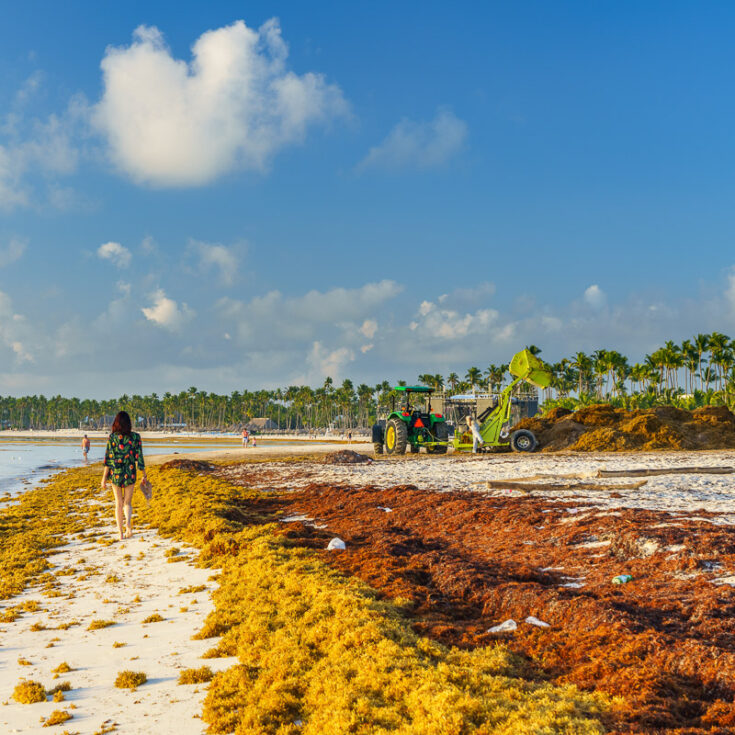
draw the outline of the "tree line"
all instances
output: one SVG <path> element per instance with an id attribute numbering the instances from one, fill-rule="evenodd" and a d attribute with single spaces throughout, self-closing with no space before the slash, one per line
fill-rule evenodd
<path id="1" fill-rule="evenodd" d="M 391 382 L 383 381 L 375 385 L 360 384 L 356 386 L 348 379 L 337 385 L 328 377 L 320 387 L 294 386 L 272 390 L 236 391 L 229 394 L 210 393 L 193 387 L 179 393 L 127 395 L 103 401 L 55 396 L 0 397 L 0 427 L 21 429 L 108 428 L 118 410 L 127 410 L 140 429 L 179 429 L 205 431 L 236 430 L 254 417 L 268 417 L 286 431 L 332 428 L 346 430 L 370 426 L 381 408 L 387 406 L 396 393 Z M 679 344 L 669 341 L 639 362 L 631 364 L 626 356 L 615 350 L 600 349 L 590 353 L 578 352 L 546 366 L 553 376 L 550 387 L 542 392 L 543 409 L 560 405 L 571 408 L 603 401 L 631 409 L 666 404 L 687 408 L 705 405 L 727 405 L 735 408 L 735 341 L 720 332 L 698 335 Z M 472 366 L 462 376 L 454 371 L 447 375 L 426 373 L 418 376 L 418 383 L 449 393 L 498 392 L 511 380 L 507 364 L 490 364 L 485 370 Z M 527 349 L 540 356 L 541 349 L 531 344 Z M 402 379 L 396 385 L 407 385 Z"/>
<path id="2" fill-rule="evenodd" d="M 543 406 L 545 410 L 560 405 L 570 408 L 604 402 L 627 408 L 641 408 L 667 404 L 689 409 L 704 405 L 727 405 L 735 408 L 735 340 L 719 332 L 699 334 L 678 344 L 670 340 L 638 362 L 631 363 L 627 357 L 616 350 L 598 349 L 591 353 L 579 352 L 553 363 L 544 363 L 553 377 L 549 388 L 543 391 Z M 476 367 L 469 368 L 462 382 L 454 372 L 446 379 L 452 390 L 474 390 L 479 386 L 496 393 L 509 378 L 507 364 L 489 366 L 484 372 Z M 427 385 L 438 387 L 440 376 L 423 375 L 419 378 Z M 532 345 L 527 348 L 537 356 L 541 353 L 540 348 Z"/>

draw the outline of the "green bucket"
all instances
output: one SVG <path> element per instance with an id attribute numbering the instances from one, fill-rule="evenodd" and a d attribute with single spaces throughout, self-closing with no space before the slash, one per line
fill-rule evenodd
<path id="1" fill-rule="evenodd" d="M 515 355 L 511 361 L 509 368 L 509 372 L 513 375 L 541 389 L 548 387 L 552 381 L 552 376 L 546 369 L 542 361 L 531 353 L 528 349 L 525 349 Z"/>

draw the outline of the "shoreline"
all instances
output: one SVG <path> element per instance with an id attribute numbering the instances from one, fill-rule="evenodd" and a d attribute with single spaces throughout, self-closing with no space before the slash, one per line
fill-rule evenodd
<path id="1" fill-rule="evenodd" d="M 109 435 L 109 430 L 62 429 L 58 430 L 26 430 L 4 429 L 0 431 L 0 440 L 25 439 L 81 439 L 85 434 L 91 439 L 106 439 Z M 241 445 L 241 437 L 239 433 L 229 432 L 176 432 L 161 430 L 142 430 L 138 432 L 143 440 L 163 440 L 230 442 Z M 312 442 L 342 444 L 348 443 L 347 432 L 327 435 L 315 433 L 307 435 L 297 433 L 287 434 L 259 433 L 255 435 L 259 441 L 280 442 L 301 442 L 308 443 Z M 367 439 L 369 435 L 353 432 L 353 442 Z"/>

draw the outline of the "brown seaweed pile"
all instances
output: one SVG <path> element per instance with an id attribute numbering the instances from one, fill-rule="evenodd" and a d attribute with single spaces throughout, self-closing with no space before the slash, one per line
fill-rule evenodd
<path id="1" fill-rule="evenodd" d="M 597 404 L 573 412 L 563 408 L 554 409 L 544 416 L 522 420 L 515 428 L 528 429 L 534 433 L 543 452 L 566 450 L 590 452 L 599 451 L 703 450 L 735 448 L 735 416 L 725 407 L 705 407 L 689 411 L 670 406 L 665 406 L 631 411 L 615 408 L 608 404 Z"/>
<path id="2" fill-rule="evenodd" d="M 328 454 L 323 460 L 324 464 L 353 464 L 368 463 L 373 462 L 371 458 L 365 455 L 359 453 L 352 450 L 345 449 Z"/>
<path id="3" fill-rule="evenodd" d="M 388 597 L 405 599 L 415 630 L 445 643 L 467 649 L 489 646 L 499 639 L 527 659 L 529 675 L 619 697 L 611 729 L 615 733 L 666 733 L 670 735 L 711 735 L 735 732 L 735 589 L 723 580 L 735 581 L 735 529 L 704 520 L 692 520 L 684 514 L 628 509 L 613 514 L 594 508 L 535 499 L 486 498 L 473 493 L 434 493 L 405 486 L 383 490 L 316 486 L 280 498 L 280 512 L 306 515 L 317 524 L 290 522 L 281 530 L 296 543 L 323 550 L 334 533 L 346 541 L 347 550 L 339 554 L 323 551 L 324 559 L 346 573 L 357 576 Z M 519 626 L 512 633 L 494 634 L 487 629 L 511 617 Z M 614 575 L 630 573 L 634 581 L 621 586 L 611 583 Z M 546 629 L 524 622 L 529 614 L 550 625 Z"/>
<path id="4" fill-rule="evenodd" d="M 160 469 L 167 470 L 175 469 L 199 473 L 207 473 L 212 472 L 218 469 L 217 466 L 209 462 L 200 460 L 182 459 L 175 459 L 167 462 L 162 465 Z"/>

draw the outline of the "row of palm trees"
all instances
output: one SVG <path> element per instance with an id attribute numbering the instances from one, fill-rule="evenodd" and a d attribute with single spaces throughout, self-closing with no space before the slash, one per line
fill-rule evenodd
<path id="1" fill-rule="evenodd" d="M 291 386 L 285 389 L 233 392 L 227 395 L 206 392 L 193 387 L 176 394 L 123 395 L 118 398 L 102 401 L 56 396 L 49 398 L 42 396 L 0 397 L 0 428 L 32 429 L 107 428 L 118 411 L 126 410 L 140 429 L 219 430 L 237 429 L 254 417 L 269 417 L 285 430 L 333 426 L 347 430 L 369 424 L 374 416 L 377 396 L 392 389 L 387 382 L 374 387 L 363 384 L 356 386 L 349 379 L 336 386 L 331 378 L 327 378 L 321 387 L 313 389 L 307 386 Z"/>
<path id="2" fill-rule="evenodd" d="M 320 387 L 294 386 L 272 390 L 236 391 L 229 394 L 210 393 L 193 387 L 179 393 L 122 396 L 102 401 L 54 396 L 0 397 L 0 427 L 26 429 L 107 428 L 118 410 L 127 410 L 140 428 L 151 429 L 224 430 L 237 428 L 255 417 L 269 417 L 285 430 L 313 429 L 329 427 L 345 430 L 371 425 L 381 407 L 387 406 L 396 394 L 391 383 L 384 381 L 372 386 L 363 383 L 356 386 L 349 378 L 337 386 L 330 377 Z M 637 363 L 632 363 L 619 351 L 600 349 L 589 354 L 578 352 L 546 366 L 554 376 L 550 386 L 543 394 L 544 409 L 561 404 L 570 408 L 602 401 L 628 407 L 642 407 L 667 403 L 689 408 L 704 404 L 735 405 L 735 341 L 720 332 L 697 335 L 679 345 L 669 341 Z M 462 377 L 454 371 L 446 375 L 425 373 L 417 377 L 421 384 L 452 393 L 484 391 L 497 392 L 511 379 L 507 364 L 491 364 L 484 370 L 471 366 Z M 542 349 L 531 344 L 528 349 L 538 356 Z"/>
<path id="3" fill-rule="evenodd" d="M 626 356 L 615 350 L 600 349 L 590 353 L 578 352 L 555 363 L 544 363 L 553 376 L 550 387 L 544 391 L 544 406 L 564 405 L 571 408 L 605 400 L 617 405 L 633 407 L 666 403 L 687 407 L 706 404 L 735 405 L 735 340 L 719 332 L 699 334 L 678 344 L 671 341 L 647 355 L 642 361 L 631 364 Z M 496 393 L 508 378 L 508 365 L 490 365 L 484 372 L 475 367 L 469 368 L 462 382 L 454 372 L 447 379 L 453 390 L 474 390 L 478 387 Z M 439 387 L 443 384 L 441 376 L 421 375 L 420 379 L 424 384 Z M 532 344 L 528 349 L 537 356 L 542 350 Z"/>

